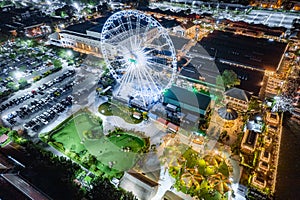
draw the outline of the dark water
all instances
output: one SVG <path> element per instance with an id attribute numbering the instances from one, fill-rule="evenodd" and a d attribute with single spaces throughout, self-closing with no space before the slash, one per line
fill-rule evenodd
<path id="1" fill-rule="evenodd" d="M 284 119 L 282 136 L 280 150 L 280 155 L 279 159 L 277 179 L 276 190 L 275 196 L 277 200 L 296 200 L 300 199 L 300 125 L 298 125 L 293 121 L 286 117 Z"/>

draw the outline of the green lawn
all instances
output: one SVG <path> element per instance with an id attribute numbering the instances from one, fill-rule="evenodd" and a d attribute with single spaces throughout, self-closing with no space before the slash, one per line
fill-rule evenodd
<path id="1" fill-rule="evenodd" d="M 97 157 L 97 160 L 106 165 L 109 165 L 109 162 L 114 162 L 113 168 L 119 171 L 124 171 L 130 168 L 135 164 L 138 153 L 145 144 L 143 140 L 139 138 L 123 132 L 124 133 L 118 133 L 119 137 L 117 135 L 113 135 L 109 137 L 103 137 L 98 140 L 86 140 L 84 143 L 89 152 Z M 126 152 L 122 150 L 126 147 L 130 147 L 131 151 Z"/>
<path id="2" fill-rule="evenodd" d="M 89 168 L 93 171 L 100 171 L 109 177 L 113 177 L 122 172 L 132 167 L 136 163 L 138 154 L 145 145 L 145 141 L 142 139 L 129 132 L 120 131 L 112 133 L 108 136 L 104 136 L 102 130 L 102 124 L 100 119 L 100 121 L 88 112 L 81 112 L 65 121 L 49 133 L 46 135 L 41 136 L 42 139 L 72 159 Z M 84 133 L 90 130 L 93 134 L 94 138 L 86 137 Z M 92 158 L 93 156 L 96 160 Z M 110 165 L 112 169 L 109 168 Z"/>
<path id="3" fill-rule="evenodd" d="M 102 104 L 101 104 L 98 109 L 99 112 L 104 115 L 108 116 L 112 116 L 115 111 L 119 111 L 119 109 L 117 110 L 118 109 L 110 104 L 111 103 L 106 102 Z"/>
<path id="4" fill-rule="evenodd" d="M 118 116 L 124 119 L 126 122 L 134 124 L 140 123 L 143 119 L 137 119 L 132 117 L 133 109 L 134 108 L 129 108 L 129 107 L 122 104 L 122 103 L 115 101 L 111 101 L 113 102 L 106 102 L 100 105 L 98 109 L 98 111 L 102 114 L 107 116 L 111 116 L 113 115 Z"/>

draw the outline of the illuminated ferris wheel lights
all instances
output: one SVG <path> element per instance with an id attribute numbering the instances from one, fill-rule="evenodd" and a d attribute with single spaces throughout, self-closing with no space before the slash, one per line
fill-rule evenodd
<path id="1" fill-rule="evenodd" d="M 165 29 L 153 18 L 138 11 L 127 10 L 115 13 L 106 21 L 102 30 L 101 39 L 101 46 L 104 59 L 114 78 L 118 81 L 119 85 L 115 95 L 125 99 L 130 99 L 140 103 L 145 107 L 158 100 L 163 90 L 171 85 L 174 80 L 176 72 L 176 61 L 175 50 L 172 42 Z"/>

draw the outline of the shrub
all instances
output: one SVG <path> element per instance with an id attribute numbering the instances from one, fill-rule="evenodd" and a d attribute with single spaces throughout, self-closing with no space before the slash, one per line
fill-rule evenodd
<path id="1" fill-rule="evenodd" d="M 38 76 L 33 77 L 33 81 L 36 82 L 42 79 L 42 77 L 38 75 Z"/>

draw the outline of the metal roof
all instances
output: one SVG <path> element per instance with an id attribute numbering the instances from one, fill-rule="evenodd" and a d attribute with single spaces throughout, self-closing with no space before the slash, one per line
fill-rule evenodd
<path id="1" fill-rule="evenodd" d="M 219 116 L 224 119 L 229 120 L 233 120 L 237 119 L 238 115 L 236 111 L 234 109 L 228 108 L 227 106 L 225 107 L 221 107 L 218 111 Z"/>
<path id="2" fill-rule="evenodd" d="M 248 102 L 250 101 L 251 95 L 250 93 L 242 89 L 241 89 L 234 87 L 232 88 L 231 88 L 225 92 L 225 95 L 233 98 L 238 99 L 243 101 Z"/>
<path id="3" fill-rule="evenodd" d="M 182 103 L 198 108 L 202 110 L 207 110 L 208 105 L 209 106 L 211 99 L 208 95 L 202 94 L 197 92 L 193 92 L 183 88 L 179 87 L 173 85 L 173 86 L 164 93 L 164 98 L 168 98 L 176 101 L 180 104 Z"/>

